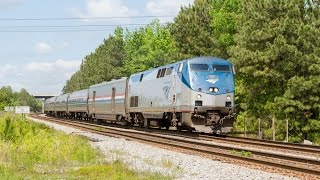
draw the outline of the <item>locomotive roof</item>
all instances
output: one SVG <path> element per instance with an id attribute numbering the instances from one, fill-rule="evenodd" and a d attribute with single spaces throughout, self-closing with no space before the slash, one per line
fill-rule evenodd
<path id="1" fill-rule="evenodd" d="M 170 67 L 181 63 L 186 61 L 191 62 L 195 61 L 205 63 L 205 62 L 210 60 L 210 61 L 214 60 L 215 63 L 220 64 L 233 64 L 230 61 L 223 59 L 211 56 L 201 56 L 199 57 L 195 57 L 179 61 L 174 63 L 168 64 L 161 66 L 149 69 L 150 70 L 143 71 L 136 73 L 135 73 L 130 76 L 139 75 L 142 73 L 150 72 L 155 70 L 160 69 L 167 67 Z"/>
<path id="2" fill-rule="evenodd" d="M 230 64 L 232 63 L 227 60 L 215 57 L 207 56 L 203 56 L 201 57 L 196 57 L 188 59 L 185 61 L 191 62 L 195 61 L 204 63 L 208 61 L 213 62 L 218 65 L 221 64 Z"/>

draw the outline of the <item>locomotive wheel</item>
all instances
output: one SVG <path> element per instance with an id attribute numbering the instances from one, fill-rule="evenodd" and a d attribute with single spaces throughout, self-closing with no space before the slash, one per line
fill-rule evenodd
<path id="1" fill-rule="evenodd" d="M 177 132 L 181 132 L 182 127 L 180 126 L 176 126 Z"/>
<path id="2" fill-rule="evenodd" d="M 139 126 L 138 124 L 139 128 L 143 128 L 143 122 L 139 122 Z"/>
<path id="3" fill-rule="evenodd" d="M 146 128 L 149 129 L 150 127 L 150 119 L 146 119 L 147 123 L 146 124 Z"/>

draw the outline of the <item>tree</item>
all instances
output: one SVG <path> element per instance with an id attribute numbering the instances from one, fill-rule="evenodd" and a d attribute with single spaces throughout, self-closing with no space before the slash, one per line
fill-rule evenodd
<path id="1" fill-rule="evenodd" d="M 145 27 L 141 28 L 138 30 L 131 32 L 127 32 L 125 38 L 125 44 L 126 58 L 124 67 L 125 71 L 128 76 L 133 73 L 144 71 L 154 67 L 164 65 L 175 61 L 177 60 L 173 58 L 176 51 L 175 43 L 167 27 L 161 26 L 159 20 L 157 19 Z"/>
<path id="2" fill-rule="evenodd" d="M 5 106 L 11 106 L 13 105 L 15 96 L 13 91 L 11 87 L 9 86 L 4 86 L 0 88 L 0 109 L 3 110 Z"/>
<path id="3" fill-rule="evenodd" d="M 31 95 L 27 92 L 27 90 L 22 88 L 17 94 L 16 92 L 16 98 L 14 104 L 16 106 L 30 106 L 30 110 L 34 112 L 40 112 L 42 107 L 41 102 L 37 100 Z"/>
<path id="4" fill-rule="evenodd" d="M 218 50 L 221 57 L 227 59 L 230 57 L 228 50 L 230 46 L 234 45 L 234 36 L 236 33 L 235 21 L 241 12 L 240 9 L 240 0 L 212 0 L 210 14 L 212 19 L 211 20 L 211 26 L 213 31 L 213 35 L 216 39 L 215 45 Z"/>
<path id="5" fill-rule="evenodd" d="M 79 70 L 74 74 L 72 76 L 66 83 L 62 91 L 65 93 L 71 92 L 87 88 L 94 84 L 100 83 L 104 81 L 109 81 L 114 78 L 119 78 L 124 76 L 124 72 L 123 67 L 125 54 L 124 47 L 124 43 L 123 32 L 122 28 L 119 27 L 115 29 L 114 34 L 109 36 L 107 40 L 106 38 L 101 45 L 92 53 L 86 56 L 83 60 Z"/>
<path id="6" fill-rule="evenodd" d="M 211 4 L 212 0 L 195 0 L 193 5 L 189 5 L 188 7 L 182 7 L 177 17 L 175 17 L 174 22 L 170 26 L 170 31 L 176 43 L 178 50 L 178 58 L 182 59 L 195 56 L 208 55 L 221 56 L 220 52 L 216 48 L 216 43 L 217 39 L 213 35 L 213 28 L 211 24 L 212 17 L 210 15 L 211 8 Z"/>
<path id="7" fill-rule="evenodd" d="M 30 110 L 34 112 L 39 111 L 41 110 L 42 106 L 41 107 L 41 102 L 37 100 L 31 95 L 28 93 L 26 89 L 21 89 L 20 92 L 14 92 L 10 86 L 5 86 L 0 88 L 0 109 L 2 109 L 3 110 L 5 106 L 30 106 Z"/>
<path id="8" fill-rule="evenodd" d="M 178 15 L 170 26 L 170 31 L 176 42 L 179 51 L 178 58 L 182 58 L 205 55 L 206 56 L 210 55 L 228 59 L 230 56 L 227 51 L 230 46 L 234 44 L 233 36 L 236 32 L 235 24 L 235 20 L 240 10 L 240 0 L 195 0 L 194 4 L 187 7 L 182 7 Z"/>
<path id="9" fill-rule="evenodd" d="M 265 116 L 277 117 L 279 119 L 291 118 L 294 125 L 292 130 L 298 132 L 299 137 L 301 132 L 304 138 L 308 138 L 309 128 L 313 125 L 313 131 L 320 131 L 319 116 L 319 88 L 320 70 L 320 54 L 319 5 L 315 4 L 311 1 L 293 0 L 289 1 L 283 0 L 264 0 L 258 1 L 250 0 L 241 2 L 241 8 L 242 13 L 236 23 L 238 32 L 235 37 L 236 44 L 231 48 L 230 52 L 238 70 L 237 78 L 241 80 L 242 84 L 241 92 L 242 100 L 242 107 L 256 117 Z"/>

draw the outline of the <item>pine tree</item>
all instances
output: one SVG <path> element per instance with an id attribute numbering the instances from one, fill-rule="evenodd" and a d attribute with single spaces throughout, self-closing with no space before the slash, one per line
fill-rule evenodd
<path id="1" fill-rule="evenodd" d="M 320 54 L 319 5 L 312 1 L 294 0 L 263 0 L 259 1 L 251 0 L 246 1 L 242 1 L 241 8 L 242 13 L 240 17 L 237 21 L 237 26 L 238 32 L 235 37 L 236 45 L 231 48 L 230 53 L 231 53 L 238 71 L 237 78 L 242 83 L 237 85 L 241 87 L 240 95 L 242 100 L 242 107 L 257 117 L 262 116 L 276 116 L 278 119 L 291 118 L 292 126 L 293 130 L 299 133 L 303 133 L 304 138 L 307 138 L 307 134 L 311 128 L 307 128 L 313 125 L 313 131 L 320 131 L 319 116 L 319 99 L 320 71 Z"/>
<path id="2" fill-rule="evenodd" d="M 176 42 L 179 51 L 178 58 L 184 58 L 205 55 L 209 55 L 220 56 L 219 52 L 216 47 L 215 43 L 216 39 L 213 35 L 213 28 L 211 25 L 212 18 L 210 14 L 211 8 L 211 4 L 212 0 L 195 0 L 193 5 L 189 5 L 188 7 L 182 7 L 178 15 L 174 20 L 174 23 L 170 25 L 170 31 Z"/>

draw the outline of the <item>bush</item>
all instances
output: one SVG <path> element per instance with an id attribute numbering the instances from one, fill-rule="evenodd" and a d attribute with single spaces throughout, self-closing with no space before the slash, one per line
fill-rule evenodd
<path id="1" fill-rule="evenodd" d="M 120 162 L 110 163 L 106 163 L 101 152 L 91 147 L 89 141 L 77 135 L 67 135 L 60 131 L 56 131 L 41 124 L 19 119 L 17 116 L 7 116 L 3 118 L 0 117 L 0 179 L 75 179 L 111 179 L 144 179 L 161 179 L 170 177 L 164 177 L 158 174 L 143 173 L 139 174 L 130 170 Z"/>

